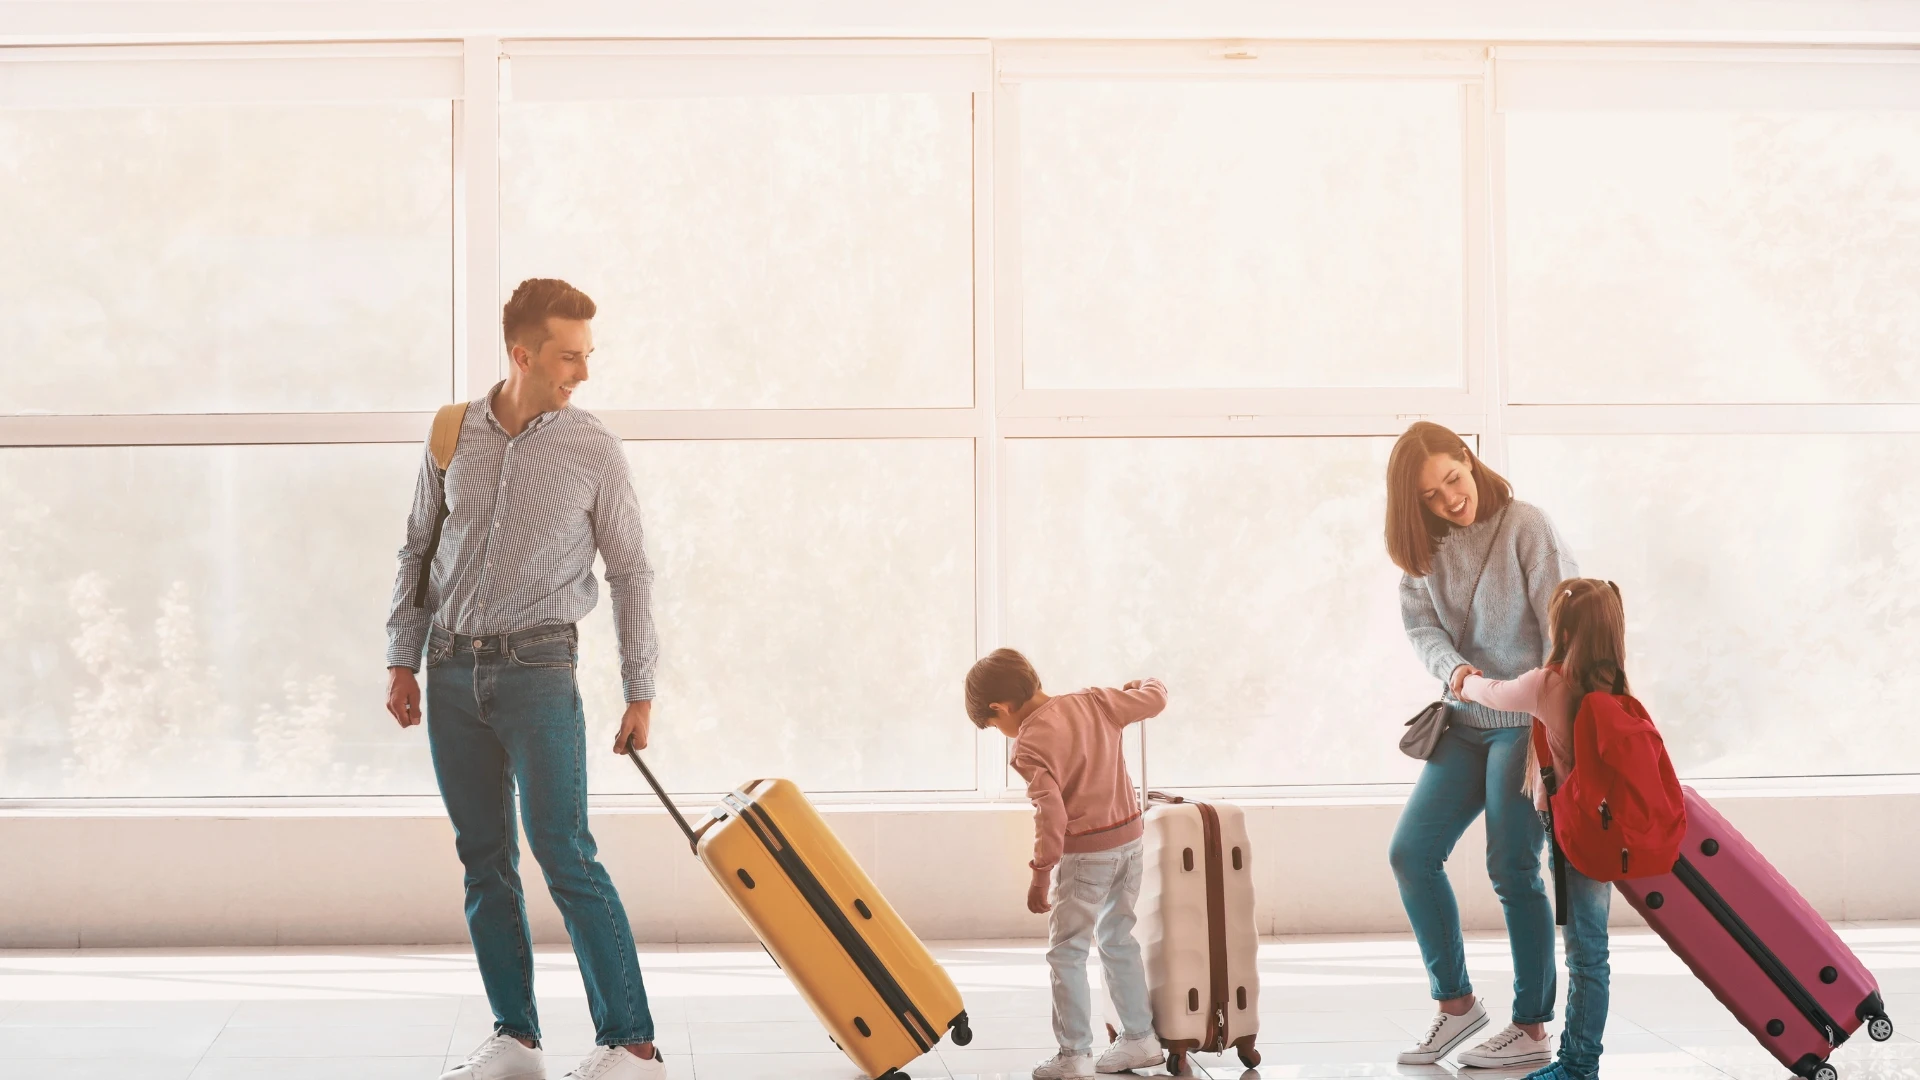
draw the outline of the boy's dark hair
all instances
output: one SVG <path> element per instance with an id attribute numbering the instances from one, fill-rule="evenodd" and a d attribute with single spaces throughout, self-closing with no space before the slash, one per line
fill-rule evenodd
<path id="1" fill-rule="evenodd" d="M 1037 673 L 1025 656 L 1013 649 L 1001 648 L 975 663 L 969 671 L 965 681 L 966 706 L 969 717 L 978 728 L 985 729 L 993 717 L 992 704 L 1010 704 L 1016 708 L 1034 697 L 1041 685 Z"/>
<path id="2" fill-rule="evenodd" d="M 593 319 L 597 310 L 595 303 L 584 293 L 560 279 L 533 278 L 521 281 L 503 308 L 502 323 L 504 337 L 508 346 L 520 345 L 536 353 L 549 337 L 546 320 L 550 317 L 582 321 Z"/>

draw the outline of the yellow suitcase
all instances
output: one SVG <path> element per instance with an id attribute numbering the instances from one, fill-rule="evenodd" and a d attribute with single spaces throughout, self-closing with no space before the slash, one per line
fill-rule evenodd
<path id="1" fill-rule="evenodd" d="M 786 973 L 842 1050 L 868 1077 L 905 1080 L 901 1067 L 929 1052 L 949 1030 L 956 1045 L 967 1045 L 972 1036 L 962 998 L 948 975 L 894 911 L 797 786 L 784 779 L 754 780 L 727 796 L 697 828 L 690 826 L 638 755 L 628 753 L 686 835 L 694 851 L 738 909 L 776 964 Z"/>

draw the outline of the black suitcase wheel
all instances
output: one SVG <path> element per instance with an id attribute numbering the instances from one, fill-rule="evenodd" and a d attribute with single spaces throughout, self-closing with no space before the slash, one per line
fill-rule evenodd
<path id="1" fill-rule="evenodd" d="M 951 1029 L 951 1037 L 954 1044 L 963 1047 L 971 1043 L 973 1036 L 972 1028 L 963 1022 Z"/>
<path id="2" fill-rule="evenodd" d="M 1830 1064 L 1823 1063 L 1814 1073 L 1811 1080 L 1838 1080 L 1838 1071 Z"/>
<path id="3" fill-rule="evenodd" d="M 1175 1076 L 1186 1076 L 1191 1075 L 1187 1069 L 1187 1051 L 1183 1049 L 1174 1049 L 1167 1052 L 1167 1066 L 1169 1073 Z"/>
<path id="4" fill-rule="evenodd" d="M 1890 1019 L 1884 1015 L 1877 1015 L 1869 1019 L 1867 1027 L 1869 1036 L 1875 1041 L 1880 1042 L 1888 1041 L 1894 1035 L 1894 1029 Z"/>

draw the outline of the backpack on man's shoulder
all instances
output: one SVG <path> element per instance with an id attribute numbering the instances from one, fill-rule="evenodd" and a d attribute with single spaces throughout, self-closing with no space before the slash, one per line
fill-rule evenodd
<path id="1" fill-rule="evenodd" d="M 432 570 L 444 523 L 450 512 L 445 493 L 446 475 L 456 451 L 468 404 L 461 402 L 440 407 L 432 423 L 429 439 L 429 451 L 437 467 L 441 484 L 439 505 L 428 544 L 423 554 L 413 604 L 417 608 L 425 606 Z"/>
<path id="2" fill-rule="evenodd" d="M 1643 704 L 1630 695 L 1596 692 L 1583 696 L 1573 725 L 1574 766 L 1564 779 L 1555 775 L 1543 725 L 1536 721 L 1532 732 L 1548 794 L 1555 851 L 1588 878 L 1603 882 L 1669 873 L 1677 860 L 1687 828 L 1684 798 L 1663 740 Z"/>

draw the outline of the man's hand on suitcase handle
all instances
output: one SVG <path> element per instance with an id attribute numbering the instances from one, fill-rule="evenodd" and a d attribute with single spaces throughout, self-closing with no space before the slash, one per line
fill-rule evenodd
<path id="1" fill-rule="evenodd" d="M 421 722 L 421 692 L 413 669 L 405 667 L 391 667 L 387 708 L 402 729 L 417 725 Z"/>
<path id="2" fill-rule="evenodd" d="M 652 700 L 628 702 L 614 743 L 613 752 L 622 755 L 628 754 L 629 750 L 643 750 L 648 748 Z"/>

